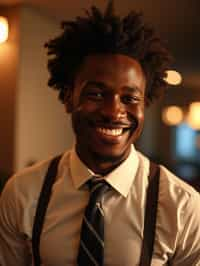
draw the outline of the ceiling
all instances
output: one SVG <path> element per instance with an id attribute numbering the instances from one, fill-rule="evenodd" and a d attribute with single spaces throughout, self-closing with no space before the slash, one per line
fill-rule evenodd
<path id="1" fill-rule="evenodd" d="M 167 42 L 168 46 L 171 50 L 175 58 L 175 66 L 184 76 L 184 81 L 186 86 L 188 86 L 200 89 L 200 1 L 198 0 L 151 0 L 115 0 L 116 9 L 118 13 L 124 15 L 131 9 L 135 9 L 143 11 L 146 20 L 155 26 L 160 34 Z M 17 0 L 0 0 L 0 5 L 10 5 L 22 3 L 23 4 L 35 6 L 41 10 L 47 12 L 52 16 L 59 20 L 70 19 L 76 16 L 84 13 L 84 10 L 95 4 L 97 6 L 101 8 L 105 8 L 106 2 L 105 0 L 54 0 L 23 0 L 25 1 Z"/>

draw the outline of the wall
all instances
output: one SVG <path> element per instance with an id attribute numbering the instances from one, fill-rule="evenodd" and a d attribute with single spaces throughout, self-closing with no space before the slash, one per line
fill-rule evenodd
<path id="1" fill-rule="evenodd" d="M 16 101 L 16 124 L 15 147 L 15 153 L 14 157 L 15 167 L 15 171 L 20 169 L 32 162 L 47 158 L 50 156 L 61 152 L 72 145 L 72 134 L 69 117 L 65 114 L 64 107 L 57 99 L 57 94 L 58 93 L 47 87 L 48 74 L 46 66 L 47 60 L 46 52 L 44 48 L 44 43 L 51 38 L 55 37 L 60 29 L 60 25 L 52 18 L 31 7 L 25 6 L 21 8 L 20 19 L 20 31 L 21 35 L 20 42 L 20 57 L 18 83 L 18 91 Z"/>
<path id="2" fill-rule="evenodd" d="M 10 8 L 0 7 L 0 13 L 8 18 L 10 31 L 9 34 L 9 39 L 4 43 L 0 45 L 0 172 L 4 173 L 9 174 L 13 171 L 14 163 L 13 156 L 14 152 L 15 116 L 15 103 L 17 74 L 19 47 L 19 9 L 17 6 Z"/>

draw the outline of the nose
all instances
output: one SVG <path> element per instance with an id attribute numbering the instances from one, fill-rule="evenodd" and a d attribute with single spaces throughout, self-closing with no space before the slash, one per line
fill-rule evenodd
<path id="1" fill-rule="evenodd" d="M 126 110 L 125 106 L 121 100 L 120 96 L 118 95 L 114 95 L 110 97 L 105 101 L 103 106 L 102 107 L 101 113 L 104 118 L 114 121 L 117 121 L 126 117 Z"/>

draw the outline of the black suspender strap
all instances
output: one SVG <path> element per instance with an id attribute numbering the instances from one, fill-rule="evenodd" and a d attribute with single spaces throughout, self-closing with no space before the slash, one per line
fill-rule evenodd
<path id="1" fill-rule="evenodd" d="M 41 191 L 39 198 L 34 221 L 32 233 L 32 250 L 33 254 L 34 266 L 40 266 L 41 261 L 40 260 L 39 246 L 40 244 L 40 237 L 42 230 L 42 226 L 43 228 L 45 214 L 47 209 L 50 198 L 52 187 L 56 177 L 57 172 L 57 168 L 61 155 L 59 155 L 52 160 L 48 168 Z"/>
<path id="2" fill-rule="evenodd" d="M 145 213 L 144 228 L 144 232 L 141 255 L 140 266 L 150 266 L 152 258 L 153 252 L 154 243 L 156 226 L 157 206 L 158 201 L 159 187 L 160 167 L 156 164 L 150 161 L 150 167 L 149 180 L 149 184 L 147 194 Z"/>

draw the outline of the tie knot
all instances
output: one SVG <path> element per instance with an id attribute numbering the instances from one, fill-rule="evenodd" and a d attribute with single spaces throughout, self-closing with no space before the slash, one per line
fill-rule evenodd
<path id="1" fill-rule="evenodd" d="M 109 189 L 109 185 L 104 179 L 96 178 L 92 178 L 89 182 L 90 196 L 95 195 L 95 197 L 101 197 L 101 195 L 102 195 Z"/>

